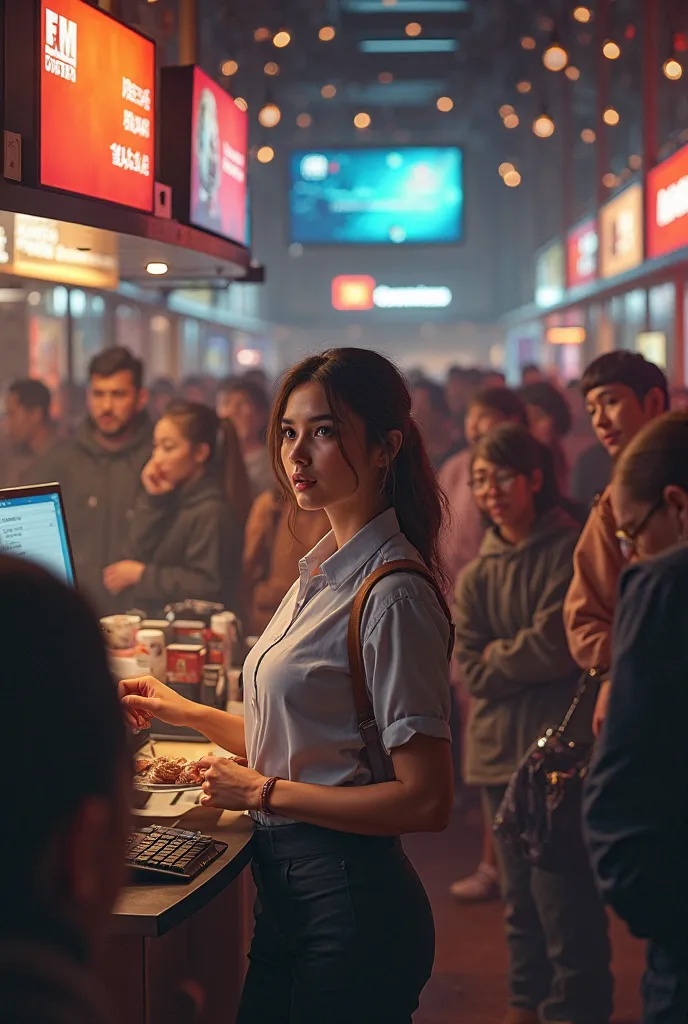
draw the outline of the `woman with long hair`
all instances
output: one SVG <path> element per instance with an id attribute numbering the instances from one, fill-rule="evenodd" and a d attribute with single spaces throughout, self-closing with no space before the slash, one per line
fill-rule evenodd
<path id="1" fill-rule="evenodd" d="M 598 884 L 604 897 L 637 937 L 648 939 L 647 967 L 642 986 L 645 1024 L 681 1024 L 688 1019 L 688 960 L 685 852 L 688 839 L 688 748 L 685 740 L 688 717 L 688 459 L 688 413 L 679 410 L 656 419 L 635 436 L 616 465 L 611 487 L 611 500 L 621 550 L 632 565 L 622 574 L 612 642 L 612 679 L 607 716 L 588 775 L 585 812 L 588 844 Z"/>
<path id="2" fill-rule="evenodd" d="M 259 895 L 249 969 L 238 1018 L 239 1024 L 409 1024 L 434 963 L 434 927 L 428 898 L 399 841 L 402 833 L 443 830 L 447 823 L 453 797 L 449 723 L 448 657 L 452 633 L 440 591 L 426 570 L 442 577 L 437 545 L 444 503 L 412 413 L 408 388 L 394 365 L 373 351 L 340 348 L 307 359 L 287 372 L 274 403 L 268 430 L 274 469 L 292 508 L 326 511 L 332 530 L 300 563 L 300 575 L 244 665 L 245 720 L 183 700 L 151 678 L 119 684 L 128 712 L 142 725 L 151 715 L 176 724 L 195 724 L 216 743 L 247 759 L 248 767 L 220 758 L 205 758 L 204 805 L 248 811 L 254 819 L 253 871 Z M 374 571 L 400 559 L 412 565 L 374 585 L 351 643 L 371 710 L 359 718 L 347 637 L 354 601 Z"/>
<path id="3" fill-rule="evenodd" d="M 579 527 L 561 507 L 551 452 L 519 424 L 502 424 L 479 441 L 472 452 L 471 485 L 478 504 L 490 523 L 477 559 L 464 570 L 456 590 L 457 659 L 473 703 L 467 730 L 466 781 L 482 787 L 486 816 L 494 820 L 511 777 L 529 748 L 549 728 L 557 728 L 573 699 L 579 674 L 567 646 L 562 613 L 563 603 L 573 572 L 573 555 Z M 504 1024 L 537 1024 L 562 1020 L 575 1024 L 607 1024 L 611 1009 L 612 986 L 606 916 L 593 881 L 580 833 L 571 835 L 572 863 L 551 872 L 534 866 L 504 842 L 496 842 L 502 878 L 509 963 L 509 1007 Z M 592 701 L 578 711 L 575 738 L 591 739 Z"/>
<path id="4" fill-rule="evenodd" d="M 250 505 L 250 487 L 233 425 L 219 420 L 214 411 L 204 404 L 179 401 L 171 403 L 155 427 L 153 455 L 140 474 L 144 490 L 133 512 L 128 542 L 130 558 L 104 568 L 103 585 L 114 595 L 122 594 L 122 602 L 143 606 L 149 614 L 160 614 L 165 605 L 191 598 L 221 602 L 236 608 L 241 578 L 243 530 Z"/>

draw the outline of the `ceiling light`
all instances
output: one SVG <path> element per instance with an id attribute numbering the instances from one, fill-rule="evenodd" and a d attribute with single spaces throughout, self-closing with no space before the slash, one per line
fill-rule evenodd
<path id="1" fill-rule="evenodd" d="M 581 131 L 580 136 L 583 142 L 587 144 L 593 144 L 596 140 L 596 132 L 590 128 L 586 128 Z"/>
<path id="2" fill-rule="evenodd" d="M 522 80 L 517 83 L 516 87 L 517 91 L 521 94 L 529 94 L 532 90 L 532 85 L 530 81 L 526 80 Z"/>
<path id="3" fill-rule="evenodd" d="M 577 67 L 573 65 L 569 65 L 565 70 L 565 74 L 568 79 L 572 81 L 579 81 L 581 73 Z"/>
<path id="4" fill-rule="evenodd" d="M 502 119 L 509 115 L 515 113 L 514 106 L 507 104 L 503 104 L 499 109 L 499 114 Z"/>
<path id="5" fill-rule="evenodd" d="M 146 270 L 149 275 L 156 276 L 160 276 L 164 275 L 168 272 L 169 268 L 167 263 L 159 261 L 152 261 L 147 264 Z"/>
<path id="6" fill-rule="evenodd" d="M 270 163 L 274 159 L 275 153 L 273 147 L 265 145 L 259 148 L 256 155 L 258 161 L 264 164 Z"/>
<path id="7" fill-rule="evenodd" d="M 614 187 L 617 183 L 617 176 L 612 172 L 607 172 L 603 177 L 602 181 L 605 187 L 610 189 Z"/>
<path id="8" fill-rule="evenodd" d="M 355 115 L 354 119 L 354 124 L 357 128 L 361 129 L 365 129 L 369 127 L 371 123 L 371 118 L 369 114 L 365 112 L 360 112 Z"/>
<path id="9" fill-rule="evenodd" d="M 289 45 L 291 41 L 291 34 L 285 30 L 282 30 L 275 34 L 272 41 L 274 46 L 278 48 L 283 48 Z"/>
<path id="10" fill-rule="evenodd" d="M 504 119 L 503 123 L 505 128 L 510 129 L 514 129 L 518 127 L 520 123 L 520 120 L 517 114 L 513 113 L 507 115 Z"/>
<path id="11" fill-rule="evenodd" d="M 447 112 L 451 111 L 454 107 L 454 101 L 450 97 L 446 96 L 440 96 L 437 101 L 437 107 L 440 112 Z"/>
<path id="12" fill-rule="evenodd" d="M 237 97 L 234 101 L 236 106 L 241 110 L 245 112 L 248 110 L 248 104 L 246 100 L 242 97 Z"/>
<path id="13" fill-rule="evenodd" d="M 621 53 L 619 45 L 614 40 L 607 40 L 604 44 L 602 50 L 604 56 L 610 60 L 615 60 L 619 58 Z"/>
<path id="14" fill-rule="evenodd" d="M 534 50 L 536 47 L 536 41 L 533 37 L 529 36 L 521 37 L 521 45 L 524 50 Z"/>
<path id="15" fill-rule="evenodd" d="M 572 13 L 575 20 L 582 24 L 586 24 L 590 22 L 592 18 L 592 13 L 590 9 L 584 6 L 577 6 Z"/>
<path id="16" fill-rule="evenodd" d="M 382 84 L 389 84 L 393 81 L 394 77 L 392 73 L 387 71 L 383 71 L 378 76 L 378 81 Z"/>
<path id="17" fill-rule="evenodd" d="M 335 96 L 337 91 L 335 86 L 332 84 L 328 84 L 322 87 L 321 92 L 322 96 L 326 99 L 330 99 Z"/>
<path id="18" fill-rule="evenodd" d="M 300 128 L 305 129 L 311 126 L 313 119 L 309 113 L 305 112 L 298 115 L 296 119 L 297 126 Z"/>
<path id="19" fill-rule="evenodd" d="M 263 127 L 272 128 L 279 124 L 282 116 L 280 108 L 273 102 L 268 102 L 260 109 L 258 116 L 258 120 Z"/>
<path id="20" fill-rule="evenodd" d="M 334 27 L 328 25 L 321 28 L 318 33 L 320 41 L 327 42 L 332 41 L 336 35 L 336 31 Z"/>
<path id="21" fill-rule="evenodd" d="M 406 25 L 405 30 L 406 35 L 410 37 L 417 37 L 421 35 L 422 31 L 422 27 L 420 23 L 416 22 L 411 22 Z"/>
<path id="22" fill-rule="evenodd" d="M 532 126 L 533 133 L 540 138 L 549 138 L 555 133 L 555 125 L 553 119 L 546 113 L 544 112 L 534 120 Z"/>
<path id="23" fill-rule="evenodd" d="M 521 183 L 522 179 L 520 173 L 514 169 L 514 170 L 509 171 L 504 175 L 503 180 L 505 185 L 510 188 L 518 187 Z"/>
<path id="24" fill-rule="evenodd" d="M 222 64 L 221 69 L 222 74 L 227 77 L 233 76 L 239 69 L 239 64 L 234 60 L 227 60 Z"/>
<path id="25" fill-rule="evenodd" d="M 619 124 L 620 120 L 619 112 L 614 107 L 607 107 L 603 113 L 603 119 L 605 123 L 610 126 L 615 126 Z"/>
<path id="26" fill-rule="evenodd" d="M 505 161 L 500 164 L 498 170 L 500 177 L 504 177 L 505 174 L 516 169 L 511 162 Z"/>
<path id="27" fill-rule="evenodd" d="M 629 157 L 628 163 L 629 167 L 633 170 L 639 170 L 642 166 L 642 158 L 639 154 L 634 154 Z"/>
<path id="28" fill-rule="evenodd" d="M 674 56 L 663 63 L 663 72 L 666 78 L 673 81 L 679 80 L 683 74 L 683 66 Z"/>
<path id="29" fill-rule="evenodd" d="M 568 62 L 568 54 L 562 45 L 557 33 L 554 30 L 551 34 L 549 43 L 543 54 L 542 59 L 543 64 L 547 70 L 554 72 L 562 71 L 566 66 Z"/>
<path id="30" fill-rule="evenodd" d="M 264 69 L 264 73 L 269 76 L 276 76 L 279 74 L 280 70 L 279 64 L 273 61 L 265 63 Z"/>

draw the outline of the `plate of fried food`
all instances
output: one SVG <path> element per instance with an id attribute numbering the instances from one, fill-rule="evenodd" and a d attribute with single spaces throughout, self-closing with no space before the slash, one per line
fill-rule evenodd
<path id="1" fill-rule="evenodd" d="M 135 763 L 134 787 L 138 790 L 145 792 L 160 792 L 201 789 L 203 781 L 202 771 L 198 766 L 198 762 L 194 761 L 190 762 L 185 758 L 149 757 L 137 757 Z"/>

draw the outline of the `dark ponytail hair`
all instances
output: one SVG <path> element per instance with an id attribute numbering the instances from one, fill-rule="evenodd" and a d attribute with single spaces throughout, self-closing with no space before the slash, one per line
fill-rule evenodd
<path id="1" fill-rule="evenodd" d="M 676 411 L 663 415 L 652 421 L 642 429 L 625 450 L 616 466 L 614 476 L 626 490 L 633 501 L 651 504 L 659 502 L 666 486 L 675 485 L 688 493 L 688 411 Z"/>
<path id="2" fill-rule="evenodd" d="M 168 405 L 162 418 L 169 418 L 175 423 L 184 438 L 194 445 L 206 444 L 210 450 L 206 470 L 214 473 L 220 478 L 228 502 L 239 524 L 244 527 L 252 501 L 251 487 L 235 428 L 229 420 L 220 420 L 214 410 L 205 404 L 176 400 Z"/>
<path id="3" fill-rule="evenodd" d="M 534 504 L 537 515 L 542 515 L 561 503 L 552 453 L 549 449 L 534 438 L 525 426 L 515 423 L 505 423 L 497 426 L 478 442 L 474 448 L 471 466 L 480 458 L 497 466 L 508 469 L 519 475 L 530 477 L 535 470 L 542 472 L 542 487 L 534 496 Z"/>
<path id="4" fill-rule="evenodd" d="M 298 506 L 281 459 L 282 429 L 281 424 L 289 397 L 297 387 L 314 381 L 322 386 L 334 418 L 334 431 L 342 456 L 350 464 L 342 443 L 338 425 L 347 407 L 364 421 L 369 444 L 379 444 L 388 452 L 388 436 L 391 431 L 400 431 L 403 441 L 395 459 L 389 455 L 381 482 L 381 489 L 396 512 L 402 531 L 440 581 L 446 583 L 438 542 L 444 515 L 448 513 L 447 500 L 439 485 L 418 428 L 411 415 L 411 397 L 407 383 L 401 373 L 388 359 L 373 351 L 355 348 L 340 348 L 309 357 L 290 369 L 284 376 L 272 408 L 268 432 L 268 442 L 274 470 L 283 493 L 294 512 Z"/>

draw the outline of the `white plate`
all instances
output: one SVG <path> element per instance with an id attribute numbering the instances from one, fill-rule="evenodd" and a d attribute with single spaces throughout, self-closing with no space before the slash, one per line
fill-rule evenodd
<path id="1" fill-rule="evenodd" d="M 139 791 L 144 792 L 176 792 L 198 790 L 202 790 L 202 784 L 190 784 L 186 785 L 172 784 L 154 784 L 138 781 L 135 777 L 134 782 L 134 788 Z"/>

